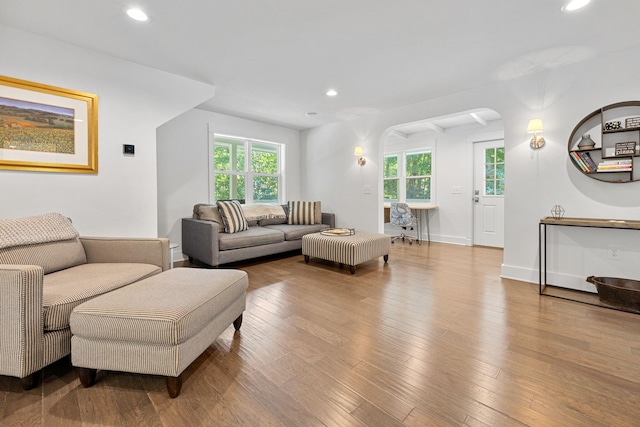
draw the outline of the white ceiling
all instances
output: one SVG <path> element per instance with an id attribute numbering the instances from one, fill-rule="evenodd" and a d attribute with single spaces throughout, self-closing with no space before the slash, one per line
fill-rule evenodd
<path id="1" fill-rule="evenodd" d="M 640 45 L 640 0 L 593 0 L 587 8 L 572 14 L 560 12 L 565 0 L 464 0 L 446 1 L 424 0 L 226 0 L 136 0 L 135 4 L 124 0 L 0 0 L 0 23 L 62 41 L 215 85 L 217 95 L 200 108 L 299 129 L 303 129 L 392 109 L 506 79 L 510 79 Z M 133 21 L 124 14 L 132 4 L 144 8 L 152 19 L 145 23 Z M 340 94 L 332 98 L 324 95 L 328 88 L 335 88 Z M 317 112 L 315 116 L 307 117 L 306 112 Z"/>

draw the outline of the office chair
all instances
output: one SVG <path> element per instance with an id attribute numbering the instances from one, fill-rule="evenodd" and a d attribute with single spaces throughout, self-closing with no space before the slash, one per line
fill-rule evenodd
<path id="1" fill-rule="evenodd" d="M 402 239 L 402 241 L 408 240 L 411 245 L 414 238 L 405 233 L 409 227 L 413 231 L 413 227 L 417 226 L 417 219 L 412 213 L 407 203 L 395 202 L 390 205 L 390 221 L 392 225 L 401 227 L 403 231 L 400 235 L 391 238 L 391 244 L 397 239 Z"/>

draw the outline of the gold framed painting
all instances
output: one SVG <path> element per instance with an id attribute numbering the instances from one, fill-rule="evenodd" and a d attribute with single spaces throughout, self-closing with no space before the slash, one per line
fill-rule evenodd
<path id="1" fill-rule="evenodd" d="M 30 171 L 98 174 L 98 139 L 97 116 L 98 99 L 97 95 L 6 77 L 0 75 L 0 169 Z"/>

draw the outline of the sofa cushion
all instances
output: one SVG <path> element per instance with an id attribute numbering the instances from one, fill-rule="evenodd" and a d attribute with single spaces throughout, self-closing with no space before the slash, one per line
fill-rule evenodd
<path id="1" fill-rule="evenodd" d="M 199 204 L 198 207 L 198 219 L 203 220 L 212 221 L 219 224 L 224 225 L 223 220 L 221 216 L 217 205 L 209 205 Z"/>
<path id="2" fill-rule="evenodd" d="M 284 235 L 286 241 L 300 240 L 306 234 L 318 232 L 330 228 L 329 225 L 322 224 L 298 225 L 283 224 L 279 225 L 273 225 L 265 226 L 265 228 L 281 231 Z"/>
<path id="3" fill-rule="evenodd" d="M 284 233 L 281 231 L 264 227 L 257 226 L 255 227 L 250 227 L 246 230 L 238 233 L 228 234 L 219 234 L 219 249 L 222 251 L 270 244 L 283 242 L 285 239 Z"/>
<path id="4" fill-rule="evenodd" d="M 4 248 L 21 246 L 42 243 L 58 241 L 70 240 L 78 237 L 78 233 L 73 227 L 69 219 L 58 213 L 50 213 L 48 214 L 28 217 L 5 219 L 0 219 L 0 248 Z"/>
<path id="5" fill-rule="evenodd" d="M 37 216 L 9 219 L 0 219 L 0 264 L 38 265 L 42 267 L 45 274 L 87 262 L 85 251 L 78 238 L 78 234 L 68 218 L 58 213 L 51 213 Z"/>
<path id="6" fill-rule="evenodd" d="M 68 240 L 20 246 L 0 249 L 0 264 L 38 265 L 42 267 L 45 274 L 87 263 L 87 259 L 83 245 L 78 238 Z"/>
<path id="7" fill-rule="evenodd" d="M 220 214 L 224 223 L 225 233 L 234 233 L 246 230 L 248 227 L 247 221 L 240 205 L 237 201 L 233 200 L 231 201 L 218 201 L 217 203 Z"/>
<path id="8" fill-rule="evenodd" d="M 69 327 L 69 318 L 72 311 L 76 306 L 94 297 L 161 272 L 161 268 L 151 264 L 119 263 L 91 263 L 77 266 L 45 275 L 43 281 L 43 318 L 45 331 L 61 330 Z"/>
<path id="9" fill-rule="evenodd" d="M 318 224 L 322 224 L 322 210 L 320 202 L 312 202 L 290 201 L 289 204 L 289 220 L 287 224 L 297 225 Z"/>

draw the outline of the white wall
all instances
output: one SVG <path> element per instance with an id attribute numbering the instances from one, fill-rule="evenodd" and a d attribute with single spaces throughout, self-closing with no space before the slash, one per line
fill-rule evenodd
<path id="1" fill-rule="evenodd" d="M 301 199 L 300 136 L 300 131 L 202 110 L 194 109 L 179 116 L 160 127 L 157 132 L 158 146 L 157 156 L 158 172 L 158 235 L 170 238 L 171 242 L 181 244 L 181 217 L 191 217 L 193 206 L 198 203 L 209 203 L 208 129 L 221 134 L 257 139 L 284 144 L 286 157 L 285 186 L 285 200 Z M 182 255 L 178 248 L 174 254 L 176 260 L 181 259 Z"/>
<path id="2" fill-rule="evenodd" d="M 481 107 L 493 109 L 501 115 L 504 125 L 506 156 L 505 241 L 503 276 L 534 282 L 538 279 L 538 221 L 549 214 L 553 204 L 564 205 L 567 216 L 636 219 L 640 217 L 640 183 L 614 184 L 599 182 L 584 176 L 569 163 L 567 145 L 570 132 L 583 117 L 602 106 L 621 101 L 640 99 L 640 88 L 637 77 L 640 72 L 640 47 L 557 69 L 553 69 L 509 81 L 498 81 L 491 85 L 428 101 L 352 121 L 333 124 L 303 132 L 302 151 L 306 171 L 302 191 L 309 196 L 321 200 L 333 209 L 339 226 L 355 226 L 360 229 L 376 231 L 382 222 L 382 201 L 381 184 L 384 131 L 392 126 Z M 607 259 L 583 256 L 580 265 L 558 263 L 557 270 L 568 274 L 566 281 L 584 280 L 587 275 L 619 269 Z M 539 151 L 532 151 L 527 143 L 531 136 L 525 133 L 528 120 L 540 116 L 544 121 L 547 145 Z M 617 239 L 590 238 L 589 230 L 575 230 L 589 242 L 589 251 L 594 251 Z M 634 267 L 629 275 L 640 278 L 637 255 L 628 244 L 621 258 Z M 366 167 L 359 168 L 353 159 L 353 148 L 357 145 L 363 146 L 368 160 Z M 375 193 L 365 196 L 361 190 L 363 184 L 371 185 Z"/>
<path id="3" fill-rule="evenodd" d="M 95 175 L 10 171 L 0 170 L 0 217 L 17 217 L 56 211 L 72 218 L 75 226 L 82 235 L 118 236 L 157 236 L 156 128 L 164 122 L 212 97 L 214 92 L 213 86 L 191 80 L 41 37 L 0 25 L 0 74 L 7 76 L 98 95 L 98 151 L 99 173 Z M 121 148 L 124 143 L 136 145 L 136 157 L 123 157 Z"/>

